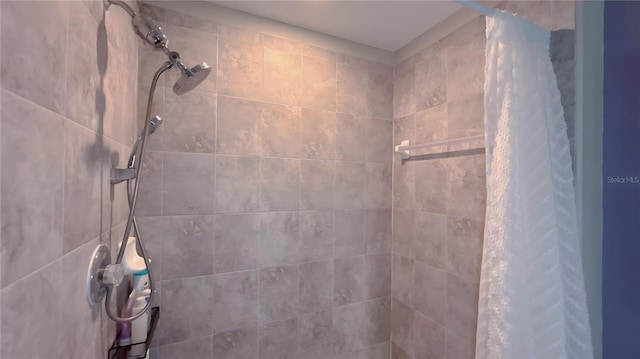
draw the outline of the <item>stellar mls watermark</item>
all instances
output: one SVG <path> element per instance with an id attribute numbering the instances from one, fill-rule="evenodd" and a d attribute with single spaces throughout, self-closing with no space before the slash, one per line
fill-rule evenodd
<path id="1" fill-rule="evenodd" d="M 612 177 L 610 176 L 606 178 L 606 183 L 609 184 L 636 184 L 640 183 L 640 177 L 636 176 L 628 176 L 624 177 L 618 176 Z"/>

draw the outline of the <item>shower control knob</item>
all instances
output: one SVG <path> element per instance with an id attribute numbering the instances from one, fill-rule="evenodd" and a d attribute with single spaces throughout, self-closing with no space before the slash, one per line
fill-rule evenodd
<path id="1" fill-rule="evenodd" d="M 108 264 L 102 273 L 102 282 L 105 284 L 117 286 L 123 282 L 124 276 L 124 266 L 121 264 Z"/>

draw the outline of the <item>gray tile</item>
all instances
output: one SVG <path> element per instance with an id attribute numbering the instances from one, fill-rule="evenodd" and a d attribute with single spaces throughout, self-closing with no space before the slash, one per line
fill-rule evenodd
<path id="1" fill-rule="evenodd" d="M 261 161 L 261 208 L 264 211 L 273 211 L 298 210 L 300 201 L 299 197 L 300 193 L 300 161 L 295 159 L 263 158 Z"/>
<path id="2" fill-rule="evenodd" d="M 334 257 L 343 257 L 359 255 L 366 253 L 366 246 L 364 230 L 364 210 L 337 210 L 335 213 L 335 230 L 334 253 Z"/>
<path id="3" fill-rule="evenodd" d="M 469 342 L 473 342 L 475 338 L 476 332 L 478 295 L 479 288 L 477 283 L 469 282 L 463 280 L 452 274 L 447 274 L 447 297 L 448 303 L 446 317 L 446 321 L 447 329 Z"/>
<path id="4" fill-rule="evenodd" d="M 213 336 L 206 336 L 201 338 L 193 339 L 180 342 L 159 347 L 159 359 L 167 359 L 185 357 L 196 359 L 205 359 L 213 357 Z"/>
<path id="5" fill-rule="evenodd" d="M 215 221 L 215 260 L 214 269 L 217 273 L 259 268 L 260 221 L 260 214 L 230 214 L 228 215 L 217 215 Z"/>
<path id="6" fill-rule="evenodd" d="M 336 146 L 336 114 L 333 112 L 315 110 L 303 108 L 301 122 L 301 151 L 300 158 L 325 159 L 331 159 L 335 158 Z"/>
<path id="7" fill-rule="evenodd" d="M 166 280 L 175 278 L 190 277 L 213 274 L 213 268 L 212 264 L 214 257 L 214 216 L 182 216 L 172 217 L 163 217 L 163 239 L 162 278 Z"/>
<path id="8" fill-rule="evenodd" d="M 213 282 L 214 289 L 213 312 L 213 334 L 223 334 L 227 331 L 256 326 L 258 322 L 258 293 L 259 289 L 258 272 L 254 270 L 213 275 Z M 214 337 L 214 350 L 216 340 Z"/>
<path id="9" fill-rule="evenodd" d="M 443 141 L 448 139 L 448 121 L 450 124 L 450 116 L 448 119 L 447 104 L 442 104 L 442 105 L 431 107 L 415 114 L 416 126 L 415 135 L 417 144 L 436 142 Z M 424 154 L 447 152 L 448 149 L 446 145 L 444 146 L 438 146 L 427 149 L 421 150 L 417 153 Z M 483 113 L 481 110 L 480 114 L 482 117 Z M 450 137 L 454 139 L 459 137 Z"/>
<path id="10" fill-rule="evenodd" d="M 365 285 L 365 256 L 360 256 L 356 257 L 334 259 L 334 293 L 333 306 L 340 306 L 352 303 L 358 302 L 364 299 Z"/>
<path id="11" fill-rule="evenodd" d="M 301 354 L 298 358 L 309 358 L 314 356 L 318 358 L 324 358 L 333 356 L 335 347 L 340 344 L 341 339 L 337 331 L 333 329 L 332 312 L 329 310 L 299 317 L 299 346 Z"/>
<path id="12" fill-rule="evenodd" d="M 284 37 L 280 37 L 264 34 L 262 34 L 263 42 L 263 47 L 276 50 L 295 55 L 301 55 L 302 53 L 303 43 L 289 39 Z"/>
<path id="13" fill-rule="evenodd" d="M 390 341 L 385 342 L 381 343 L 368 347 L 365 352 L 365 358 L 370 359 L 387 359 L 391 358 L 391 352 Z"/>
<path id="14" fill-rule="evenodd" d="M 472 97 L 463 101 L 449 103 L 447 111 L 448 119 L 448 125 L 447 129 L 448 133 L 448 138 L 460 138 L 484 134 L 484 94 L 480 94 L 480 95 Z"/>
<path id="15" fill-rule="evenodd" d="M 299 259 L 299 235 L 299 217 L 297 212 L 279 212 L 275 213 L 261 213 L 261 233 L 260 246 L 261 258 L 260 263 L 262 267 L 266 267 L 297 263 Z"/>
<path id="16" fill-rule="evenodd" d="M 167 24 L 164 26 L 168 37 L 177 44 L 180 43 L 180 53 L 183 60 L 187 61 L 187 66 L 193 66 L 200 62 L 204 62 L 212 68 L 212 74 L 196 88 L 199 91 L 210 93 L 216 93 L 216 84 L 217 80 L 216 71 L 218 55 L 217 37 L 210 33 L 171 24 Z M 169 71 L 167 75 L 166 82 L 167 86 L 173 86 L 180 75 L 180 71 Z M 171 19 L 178 18 L 173 14 L 166 19 Z M 181 22 L 182 25 L 186 22 Z"/>
<path id="17" fill-rule="evenodd" d="M 261 155 L 261 137 L 260 133 L 261 123 L 261 104 L 258 102 L 235 98 L 219 96 L 218 101 L 217 135 L 216 142 L 217 153 L 224 154 L 249 155 Z"/>
<path id="18" fill-rule="evenodd" d="M 486 180 L 485 159 L 485 155 L 472 155 L 474 156 L 459 157 L 453 158 L 448 160 L 448 180 L 449 186 L 447 195 L 447 213 L 454 216 L 479 220 L 484 220 L 486 201 Z"/>
<path id="19" fill-rule="evenodd" d="M 429 160 L 416 163 L 415 181 L 416 209 L 423 211 L 434 213 L 447 213 L 446 191 L 448 182 L 447 173 L 447 167 L 444 160 Z"/>
<path id="20" fill-rule="evenodd" d="M 1 9 L 1 38 L 2 48 L 1 67 L 2 87 L 60 114 L 65 114 L 65 74 L 67 38 L 68 2 L 32 2 L 9 1 L 2 2 Z M 25 61 L 28 61 L 29 71 L 16 71 L 25 66 Z M 19 31 L 15 29 L 31 29 L 28 31 Z"/>
<path id="21" fill-rule="evenodd" d="M 195 30 L 199 30 L 205 32 L 213 34 L 217 34 L 217 26 L 215 23 L 206 20 L 199 17 L 189 15 L 179 12 L 167 9 L 162 9 L 156 8 L 158 12 L 163 13 L 161 18 L 168 23 L 171 24 Z M 210 61 L 209 59 L 203 59 L 199 58 L 199 60 L 203 60 Z M 171 34 L 172 39 L 174 34 Z M 158 18 L 151 16 L 155 19 Z"/>
<path id="22" fill-rule="evenodd" d="M 266 103 L 262 105 L 262 126 L 261 130 L 262 138 L 262 155 L 269 157 L 284 157 L 293 158 L 298 156 L 300 152 L 300 127 L 301 111 L 300 107 L 271 104 Z"/>
<path id="23" fill-rule="evenodd" d="M 234 212 L 251 212 L 258 211 L 260 199 L 260 157 L 228 156 L 217 155 L 215 159 L 216 163 L 215 168 L 216 175 L 215 188 L 215 209 L 216 213 Z"/>
<path id="24" fill-rule="evenodd" d="M 402 349 L 402 350 L 399 354 L 392 353 L 393 358 L 400 358 L 409 357 L 407 354 L 411 355 L 412 351 L 413 332 L 414 320 L 414 310 L 407 306 L 399 300 L 392 298 L 391 336 L 394 343 Z M 406 352 L 406 354 L 402 355 L 402 351 Z M 392 352 L 394 351 L 392 346 Z"/>
<path id="25" fill-rule="evenodd" d="M 300 100 L 302 105 L 306 107 L 321 109 L 329 111 L 335 111 L 336 107 L 336 89 L 337 85 L 336 74 L 336 63 L 319 58 L 310 56 L 303 56 L 302 80 L 303 82 L 302 96 Z M 309 45 L 304 48 L 310 49 Z"/>
<path id="26" fill-rule="evenodd" d="M 343 209 L 358 208 L 364 208 L 364 189 L 366 181 L 365 165 L 362 163 L 336 162 L 335 189 L 335 208 Z"/>
<path id="27" fill-rule="evenodd" d="M 352 66 L 348 65 L 338 64 L 337 69 L 337 93 L 336 106 L 337 112 L 355 115 L 366 115 L 368 105 L 366 89 L 368 80 L 367 78 L 368 74 L 366 68 Z"/>
<path id="28" fill-rule="evenodd" d="M 554 23 L 552 27 L 553 30 L 566 29 L 576 29 L 575 12 L 575 1 L 558 1 L 550 3 L 551 9 L 551 17 Z"/>
<path id="29" fill-rule="evenodd" d="M 381 253 L 379 254 L 371 254 L 366 256 L 365 277 L 366 294 L 364 298 L 369 299 L 384 297 L 391 295 L 391 280 L 392 262 L 390 253 Z"/>
<path id="30" fill-rule="evenodd" d="M 367 91 L 368 109 L 367 114 L 371 117 L 386 119 L 393 119 L 393 75 L 388 73 L 386 74 L 369 71 L 368 74 L 368 84 Z"/>
<path id="31" fill-rule="evenodd" d="M 159 345 L 169 344 L 210 334 L 212 330 L 213 292 L 211 276 L 204 276 L 162 281 L 162 300 L 163 320 L 159 322 L 157 337 Z"/>
<path id="32" fill-rule="evenodd" d="M 306 44 L 303 44 L 303 55 L 306 56 L 312 57 L 317 59 L 321 59 L 326 61 L 331 62 L 335 65 L 337 58 L 337 54 L 333 51 L 318 47 Z"/>
<path id="33" fill-rule="evenodd" d="M 367 249 L 367 253 L 378 253 L 389 252 L 391 251 L 392 237 L 392 209 L 367 209 L 365 212 L 365 238 Z"/>
<path id="34" fill-rule="evenodd" d="M 64 160 L 65 164 L 64 189 L 64 210 L 65 214 L 63 226 L 64 246 L 63 251 L 67 253 L 92 239 L 96 238 L 100 235 L 101 207 L 101 157 L 104 150 L 101 144 L 101 140 L 92 132 L 70 121 L 65 121 L 65 153 Z"/>
<path id="35" fill-rule="evenodd" d="M 358 67 L 368 69 L 368 63 L 369 63 L 366 59 L 353 56 L 342 53 L 338 53 L 338 58 L 337 60 L 338 64 L 342 65 L 346 65 L 354 67 Z"/>
<path id="36" fill-rule="evenodd" d="M 415 86 L 414 70 L 412 69 L 404 73 L 396 74 L 396 78 L 394 80 L 393 103 L 394 107 L 394 119 L 403 117 L 412 114 L 416 112 L 416 99 L 414 90 Z"/>
<path id="37" fill-rule="evenodd" d="M 137 221 L 142 239 L 143 239 L 146 254 L 151 261 L 150 266 L 153 273 L 155 285 L 159 285 L 162 278 L 163 237 L 163 217 L 159 216 L 153 217 L 137 217 Z M 119 243 L 122 239 L 122 236 L 115 237 L 115 233 L 112 232 L 111 237 L 116 239 Z"/>
<path id="38" fill-rule="evenodd" d="M 97 105 L 105 100 L 99 98 L 100 74 L 98 55 L 98 42 L 106 42 L 106 33 L 98 34 L 98 25 L 88 6 L 83 7 L 74 7 L 73 15 L 69 19 L 68 26 L 74 30 L 68 33 L 67 59 L 66 84 L 66 117 L 96 132 L 100 125 L 100 110 Z M 100 54 L 103 61 L 107 54 Z M 50 78 L 39 80 L 51 81 Z M 65 94 L 57 94 L 57 98 Z"/>
<path id="39" fill-rule="evenodd" d="M 479 282 L 482 256 L 484 228 L 484 222 L 462 218 L 448 217 L 447 224 L 447 269 L 452 273 L 463 279 L 474 282 Z"/>
<path id="40" fill-rule="evenodd" d="M 332 209 L 334 202 L 334 177 L 335 163 L 332 161 L 310 160 L 300 160 L 300 209 Z"/>
<path id="41" fill-rule="evenodd" d="M 183 153 L 164 153 L 163 189 L 163 215 L 213 214 L 215 174 L 215 156 L 207 154 Z"/>
<path id="42" fill-rule="evenodd" d="M 298 265 L 284 266 L 260 270 L 260 308 L 259 317 L 261 323 L 268 323 L 296 317 L 298 313 L 298 295 L 299 273 Z"/>
<path id="43" fill-rule="evenodd" d="M 367 140 L 365 144 L 365 160 L 368 162 L 389 163 L 389 162 L 393 155 L 393 122 L 389 120 L 384 120 L 376 118 L 367 118 L 366 123 L 366 136 Z"/>
<path id="44" fill-rule="evenodd" d="M 475 358 L 475 346 L 472 342 L 468 342 L 462 339 L 448 331 L 447 331 L 445 335 L 445 349 L 447 358 L 456 359 L 471 359 Z"/>
<path id="45" fill-rule="evenodd" d="M 415 113 L 412 113 L 405 116 L 399 117 L 395 117 L 393 124 L 393 132 L 394 144 L 399 144 L 403 140 L 409 140 L 414 144 L 416 140 L 416 124 Z M 396 156 L 393 157 L 396 158 Z"/>
<path id="46" fill-rule="evenodd" d="M 411 359 L 411 358 L 407 352 L 402 348 L 394 342 L 392 342 L 391 347 L 391 358 L 394 359 Z"/>
<path id="47" fill-rule="evenodd" d="M 419 358 L 445 358 L 445 328 L 439 324 L 424 316 L 418 312 L 415 312 L 414 320 L 413 345 L 413 349 L 414 357 Z"/>
<path id="48" fill-rule="evenodd" d="M 59 307 L 55 308 L 60 314 L 61 322 L 56 330 L 61 332 L 61 344 L 64 345 L 64 350 L 70 358 L 80 358 L 87 350 L 87 343 L 91 343 L 101 330 L 100 313 L 102 309 L 101 304 L 91 308 L 87 302 L 87 293 L 85 284 L 87 277 L 87 262 L 99 242 L 97 237 L 61 258 L 62 279 L 57 290 L 60 296 Z M 12 333 L 15 328 L 13 325 L 10 330 L 5 327 L 5 333 Z M 52 313 L 47 313 L 47 317 L 56 318 Z M 51 319 L 37 318 L 41 321 L 46 321 Z M 55 333 L 47 333 L 47 336 L 55 336 Z M 25 316 L 29 313 L 20 313 Z M 50 301 L 49 296 L 45 300 Z M 47 355 L 43 351 L 42 355 Z"/>
<path id="49" fill-rule="evenodd" d="M 305 263 L 300 264 L 299 291 L 299 313 L 302 314 L 318 312 L 324 310 L 331 309 L 332 305 L 333 291 L 333 263 L 330 259 L 326 261 Z"/>
<path id="50" fill-rule="evenodd" d="M 391 326 L 391 297 L 384 297 L 365 302 L 364 333 L 364 340 L 366 345 L 371 345 L 386 342 L 390 340 Z"/>
<path id="51" fill-rule="evenodd" d="M 333 309 L 333 327 L 341 340 L 336 347 L 336 353 L 339 356 L 354 353 L 364 348 L 365 343 L 364 339 L 365 329 L 365 309 L 363 301 Z"/>
<path id="52" fill-rule="evenodd" d="M 304 262 L 328 259 L 332 258 L 333 253 L 334 231 L 334 215 L 333 211 L 299 211 L 300 241 L 300 261 Z"/>
<path id="53" fill-rule="evenodd" d="M 218 39 L 219 43 L 218 88 L 218 94 L 249 98 L 258 99 L 261 93 L 263 72 L 263 50 L 261 37 L 259 33 L 237 29 L 230 26 L 220 26 Z"/>
<path id="54" fill-rule="evenodd" d="M 393 184 L 392 188 L 393 194 L 393 208 L 402 209 L 415 209 L 416 205 L 416 196 L 415 198 L 416 188 L 415 175 L 417 162 L 406 162 L 402 163 L 399 159 L 395 158 L 393 166 Z"/>
<path id="55" fill-rule="evenodd" d="M 1 326 L 3 330 L 0 352 L 3 358 L 26 358 L 65 357 L 67 348 L 61 346 L 62 338 L 60 309 L 63 305 L 63 299 L 61 291 L 61 262 L 57 261 L 8 287 L 3 288 L 1 294 Z M 37 336 L 38 340 L 34 341 L 33 337 Z"/>
<path id="56" fill-rule="evenodd" d="M 464 35 L 459 30 L 459 36 L 453 38 L 452 45 L 447 51 L 447 100 L 451 102 L 467 99 L 483 93 L 484 85 L 485 48 L 486 40 L 483 26 L 482 30 L 478 27 L 477 31 L 469 31 L 469 33 Z"/>
<path id="57" fill-rule="evenodd" d="M 157 216 L 162 215 L 162 206 L 163 194 L 162 187 L 164 152 L 148 151 L 144 156 L 141 175 L 144 179 L 140 184 L 139 190 L 138 204 L 136 210 L 136 216 Z M 122 161 L 120 167 L 126 165 Z M 121 185 L 120 188 L 116 187 L 116 190 L 123 188 Z"/>
<path id="58" fill-rule="evenodd" d="M 392 185 L 392 169 L 391 164 L 371 163 L 366 163 L 365 166 L 366 173 L 365 194 L 365 204 L 366 208 L 390 208 L 392 205 L 391 199 Z"/>
<path id="59" fill-rule="evenodd" d="M 415 292 L 414 291 L 414 260 L 394 253 L 393 258 L 392 289 L 392 293 L 394 297 L 400 300 L 405 304 L 412 308 L 414 307 Z"/>
<path id="60" fill-rule="evenodd" d="M 447 251 L 447 215 L 424 212 L 416 212 L 415 216 L 415 259 L 441 269 L 446 269 Z"/>
<path id="61" fill-rule="evenodd" d="M 415 212 L 410 210 L 398 209 L 394 209 L 393 214 L 393 251 L 403 255 L 413 257 L 415 254 Z"/>
<path id="62" fill-rule="evenodd" d="M 212 358 L 221 359 L 254 358 L 256 358 L 258 354 L 258 336 L 256 328 L 243 328 L 225 332 L 214 335 L 213 340 L 213 354 Z"/>
<path id="63" fill-rule="evenodd" d="M 420 111 L 431 107 L 440 105 L 447 102 L 447 76 L 445 58 L 445 52 L 436 50 L 432 52 L 423 60 L 416 63 L 415 73 L 416 79 L 415 78 L 416 86 L 415 91 L 416 111 Z"/>
<path id="64" fill-rule="evenodd" d="M 336 116 L 336 159 L 344 161 L 364 162 L 365 158 L 365 145 L 368 140 L 366 131 L 367 121 L 365 117 L 338 113 Z"/>
<path id="65" fill-rule="evenodd" d="M 215 152 L 216 128 L 216 96 L 212 94 L 203 93 L 196 91 L 192 91 L 180 96 L 174 94 L 173 91 L 166 91 L 165 105 L 163 114 L 164 146 L 165 151 L 184 152 L 188 152 L 211 153 Z M 196 90 L 200 90 L 199 86 Z"/>
<path id="66" fill-rule="evenodd" d="M 297 336 L 297 319 L 295 318 L 283 321 L 267 324 L 260 327 L 259 336 L 259 358 L 269 359 L 276 358 L 280 358 L 284 359 L 293 358 L 298 349 Z"/>
<path id="67" fill-rule="evenodd" d="M 48 110 L 20 98 L 6 91 L 2 91 L 1 120 L 1 129 L 2 177 L 1 182 L 2 200 L 1 205 L 2 235 L 2 283 L 3 287 L 32 272 L 62 255 L 63 247 L 62 229 L 63 225 L 62 211 L 63 199 L 63 119 Z M 2 3 L 3 8 L 8 5 Z"/>
<path id="68" fill-rule="evenodd" d="M 301 99 L 303 86 L 302 67 L 302 59 L 299 52 L 295 54 L 270 47 L 264 45 L 263 52 L 263 76 L 262 97 L 260 99 L 271 102 L 298 105 Z"/>
<path id="69" fill-rule="evenodd" d="M 446 325 L 445 317 L 447 306 L 447 273 L 444 271 L 426 264 L 416 262 L 415 267 L 415 278 L 414 282 L 415 294 L 415 309 L 439 324 Z"/>

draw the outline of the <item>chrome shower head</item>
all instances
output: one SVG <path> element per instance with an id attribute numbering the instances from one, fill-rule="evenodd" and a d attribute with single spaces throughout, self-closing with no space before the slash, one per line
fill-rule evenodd
<path id="1" fill-rule="evenodd" d="M 202 63 L 195 66 L 190 69 L 186 68 L 180 70 L 182 73 L 180 77 L 173 86 L 174 93 L 178 95 L 182 95 L 188 92 L 196 87 L 204 81 L 212 71 L 211 67 L 204 63 Z"/>
<path id="2" fill-rule="evenodd" d="M 161 117 L 157 116 L 154 116 L 149 122 L 149 135 L 153 134 L 157 129 L 158 128 L 159 128 L 163 121 Z"/>
<path id="3" fill-rule="evenodd" d="M 128 168 L 134 168 L 136 163 L 136 155 L 138 151 L 138 146 L 139 146 L 143 136 L 142 132 L 138 137 L 133 146 L 130 155 L 128 162 Z M 149 120 L 148 133 L 150 135 L 152 134 L 159 128 L 163 121 L 160 116 L 155 116 Z"/>

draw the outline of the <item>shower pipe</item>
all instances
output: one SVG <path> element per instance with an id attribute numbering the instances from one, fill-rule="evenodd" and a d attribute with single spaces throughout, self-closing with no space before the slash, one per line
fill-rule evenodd
<path id="1" fill-rule="evenodd" d="M 153 77 L 148 98 L 145 119 L 143 130 L 133 147 L 127 167 L 123 169 L 112 168 L 111 183 L 114 184 L 126 181 L 129 212 L 123 236 L 116 259 L 115 264 L 110 264 L 111 260 L 108 248 L 104 245 L 99 245 L 92 256 L 87 279 L 87 292 L 90 305 L 97 304 L 102 297 L 106 295 L 105 308 L 108 317 L 116 322 L 127 322 L 139 318 L 151 307 L 155 294 L 155 284 L 144 244 L 140 233 L 135 215 L 147 138 L 163 121 L 158 117 L 150 118 L 155 90 L 159 77 L 166 71 L 175 66 L 180 70 L 182 74 L 173 86 L 173 91 L 178 95 L 182 95 L 196 87 L 206 79 L 212 70 L 205 62 L 189 68 L 183 64 L 179 53 L 170 50 L 167 46 L 167 39 L 162 28 L 151 19 L 137 13 L 127 4 L 120 0 L 104 0 L 105 6 L 108 10 L 109 5 L 115 5 L 125 10 L 132 18 L 132 23 L 136 34 L 156 49 L 163 51 L 170 59 L 158 69 Z M 129 317 L 119 317 L 112 307 L 111 298 L 114 288 L 120 284 L 124 276 L 124 268 L 122 262 L 132 226 L 135 233 L 141 254 L 148 272 L 150 297 L 145 307 L 137 313 Z"/>

